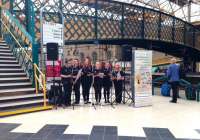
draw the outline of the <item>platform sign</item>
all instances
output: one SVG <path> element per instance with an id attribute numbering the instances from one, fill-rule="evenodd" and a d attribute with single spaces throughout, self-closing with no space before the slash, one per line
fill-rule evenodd
<path id="1" fill-rule="evenodd" d="M 152 51 L 140 50 L 134 50 L 133 53 L 133 74 L 132 78 L 134 86 L 133 89 L 134 103 L 135 107 L 149 106 L 152 105 Z"/>
<path id="2" fill-rule="evenodd" d="M 58 46 L 63 46 L 63 24 L 54 23 L 44 22 L 43 25 L 43 29 L 42 27 L 43 31 L 42 37 L 43 39 L 43 44 L 52 43 L 57 43 L 60 45 Z"/>

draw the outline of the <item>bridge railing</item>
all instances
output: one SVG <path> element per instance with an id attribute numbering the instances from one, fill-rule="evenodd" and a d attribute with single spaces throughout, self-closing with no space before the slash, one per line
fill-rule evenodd
<path id="1" fill-rule="evenodd" d="M 66 40 L 72 41 L 81 40 L 85 40 L 98 39 L 96 40 L 105 39 L 138 39 L 157 40 L 184 45 L 196 48 L 200 47 L 198 43 L 197 34 L 198 36 L 199 31 L 196 27 L 180 19 L 162 12 L 147 8 L 135 5 L 118 2 L 112 1 L 105 1 L 101 0 L 90 2 L 85 2 L 69 0 L 69 1 L 64 3 L 63 10 L 66 19 L 65 26 L 66 30 L 65 31 Z"/>
<path id="2" fill-rule="evenodd" d="M 65 1 L 60 0 L 59 3 L 54 1 L 50 3 L 53 4 L 60 8 L 63 13 L 65 17 L 65 36 L 66 42 L 74 42 L 99 40 L 130 39 L 144 39 L 154 41 L 160 41 L 172 43 L 176 43 L 182 45 L 195 48 L 200 50 L 200 31 L 194 26 L 180 19 L 168 14 L 152 9 L 136 5 L 125 3 L 118 2 L 114 1 L 96 0 L 69 0 Z M 18 7 L 13 9 L 13 13 L 19 18 L 22 18 L 19 20 L 23 22 L 26 20 L 18 15 L 25 15 L 25 0 L 20 1 L 14 1 L 13 7 Z M 42 0 L 33 0 L 36 14 L 35 19 L 36 23 L 35 26 L 37 37 L 40 37 L 40 31 L 39 29 L 40 25 L 39 12 L 43 4 L 37 4 L 38 2 L 42 2 Z M 54 12 L 49 8 L 48 12 L 44 13 L 44 17 L 45 21 L 52 21 L 56 22 L 60 21 L 58 13 Z"/>

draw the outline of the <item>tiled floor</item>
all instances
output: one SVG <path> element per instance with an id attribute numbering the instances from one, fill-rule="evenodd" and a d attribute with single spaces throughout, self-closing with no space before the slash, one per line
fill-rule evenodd
<path id="1" fill-rule="evenodd" d="M 64 131 L 69 127 L 66 125 L 46 125 L 42 128 L 36 133 L 25 133 L 9 132 L 19 126 L 21 124 L 15 124 L 1 123 L 0 126 L 0 139 L 3 140 L 184 140 L 182 139 L 176 139 L 172 133 L 166 128 L 143 128 L 146 135 L 146 137 L 140 137 L 122 136 L 118 136 L 118 130 L 116 126 L 93 126 L 92 130 L 90 134 L 91 135 L 81 134 L 64 134 Z M 186 140 L 192 140 L 190 139 L 183 139 Z"/>
<path id="2" fill-rule="evenodd" d="M 200 140 L 200 103 L 193 101 L 179 100 L 177 105 L 169 103 L 170 99 L 159 96 L 153 96 L 153 106 L 141 108 L 136 108 L 126 105 L 118 105 L 114 107 L 108 106 L 96 106 L 96 110 L 91 106 L 76 106 L 73 111 L 72 107 L 65 109 L 59 108 L 58 110 L 54 110 L 34 113 L 4 118 L 0 118 L 0 140 L 144 140 L 157 140 L 196 139 Z"/>

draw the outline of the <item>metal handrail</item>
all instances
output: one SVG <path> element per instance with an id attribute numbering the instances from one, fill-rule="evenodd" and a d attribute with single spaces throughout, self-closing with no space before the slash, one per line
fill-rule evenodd
<path id="1" fill-rule="evenodd" d="M 25 52 L 25 56 L 26 56 L 28 60 L 32 62 L 32 60 L 30 56 L 24 49 L 24 47 L 22 47 L 22 46 L 19 41 L 18 41 L 14 35 L 10 30 L 7 25 L 6 25 L 2 19 L 1 18 L 1 22 L 5 27 L 6 29 L 10 34 L 19 46 L 22 50 L 24 54 Z"/>
<path id="2" fill-rule="evenodd" d="M 47 101 L 46 98 L 47 100 L 46 91 L 46 79 L 45 74 L 42 73 L 38 67 L 37 64 L 33 64 L 32 58 L 33 57 L 29 55 L 23 46 L 18 40 L 14 34 L 9 28 L 4 21 L 5 20 L 0 19 L 0 20 L 2 24 L 5 28 L 2 29 L 4 29 L 9 33 L 19 47 L 19 48 L 21 52 L 19 52 L 15 55 L 21 55 L 25 57 L 22 59 L 25 59 L 29 61 L 34 68 L 34 76 L 35 84 L 36 94 L 38 94 L 39 90 L 40 86 L 41 87 L 43 91 L 44 103 L 44 107 L 48 106 L 47 105 Z M 42 82 L 39 77 L 40 75 L 42 79 Z M 28 44 L 30 45 L 31 48 L 32 46 L 32 44 Z M 13 24 L 9 22 L 12 26 Z M 21 53 L 23 54 L 20 54 Z"/>
<path id="3" fill-rule="evenodd" d="M 35 84 L 36 94 L 38 94 L 39 90 L 40 86 L 41 87 L 43 91 L 44 103 L 44 107 L 48 106 L 47 105 L 47 97 L 46 92 L 47 94 L 46 85 L 46 78 L 44 74 L 42 72 L 35 63 L 34 65 L 34 70 Z M 41 80 L 40 78 L 41 75 Z"/>
<path id="4" fill-rule="evenodd" d="M 2 7 L 1 6 L 2 11 L 2 15 L 6 18 L 8 19 L 6 20 L 10 23 L 12 23 L 12 27 L 13 26 L 17 27 L 22 34 L 20 35 L 23 35 L 26 43 L 31 45 L 30 46 L 31 47 L 32 47 L 31 44 L 33 43 L 32 37 L 31 37 L 24 27 L 20 24 L 19 20 L 12 15 L 8 10 Z"/>

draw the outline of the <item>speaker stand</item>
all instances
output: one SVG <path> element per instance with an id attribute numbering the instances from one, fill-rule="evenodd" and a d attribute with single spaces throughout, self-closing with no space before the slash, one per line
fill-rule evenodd
<path id="1" fill-rule="evenodd" d="M 53 88 L 54 101 L 54 107 L 57 111 L 57 101 L 56 96 L 55 93 L 56 95 L 55 88 L 55 69 L 54 71 L 55 65 L 55 61 L 53 59 L 53 86 L 54 90 Z"/>

